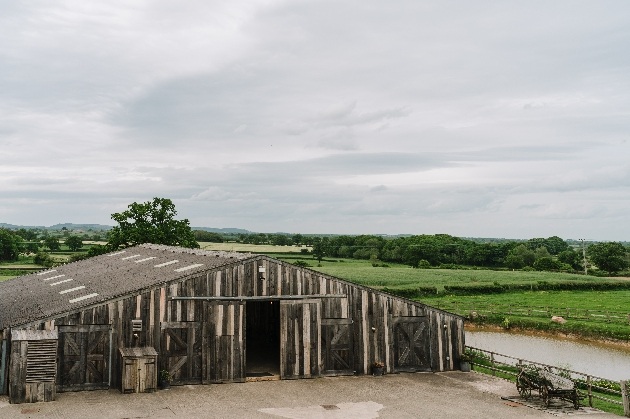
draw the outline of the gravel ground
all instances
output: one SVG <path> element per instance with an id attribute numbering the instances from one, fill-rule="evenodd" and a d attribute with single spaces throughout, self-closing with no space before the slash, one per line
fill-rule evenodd
<path id="1" fill-rule="evenodd" d="M 378 418 L 511 418 L 519 417 L 552 418 L 549 413 L 500 398 L 515 395 L 515 386 L 508 382 L 478 373 L 456 372 L 441 373 L 392 374 L 381 377 L 362 376 L 352 377 L 332 377 L 306 380 L 272 381 L 216 385 L 181 386 L 153 393 L 137 394 L 122 394 L 116 390 L 89 391 L 73 393 L 59 393 L 55 402 L 10 405 L 6 397 L 0 397 L 0 418 L 254 418 L 336 418 L 353 418 L 357 419 Z M 618 416 L 593 411 L 574 414 L 593 414 L 598 418 L 614 418 Z M 567 416 L 559 411 L 558 416 Z"/>

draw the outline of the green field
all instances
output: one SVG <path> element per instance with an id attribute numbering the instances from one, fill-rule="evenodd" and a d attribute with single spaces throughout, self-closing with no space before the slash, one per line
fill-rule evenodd
<path id="1" fill-rule="evenodd" d="M 437 287 L 438 295 L 413 298 L 418 301 L 468 317 L 475 315 L 470 321 L 512 328 L 534 329 L 551 332 L 576 334 L 588 337 L 630 341 L 630 310 L 627 302 L 630 301 L 630 290 L 599 291 L 587 290 L 571 291 L 518 291 L 479 295 L 455 295 L 445 292 L 444 286 L 469 286 L 519 284 L 534 286 L 542 282 L 550 284 L 576 283 L 596 285 L 602 283 L 626 283 L 628 279 L 602 278 L 574 274 L 527 271 L 499 271 L 468 269 L 455 270 L 447 269 L 415 269 L 402 265 L 391 264 L 387 267 L 373 267 L 371 262 L 351 259 L 324 259 L 321 264 L 305 255 L 289 254 L 277 255 L 273 256 L 294 264 L 298 260 L 307 263 L 311 269 L 360 284 L 397 293 L 420 287 Z M 568 320 L 566 324 L 551 323 L 551 317 L 555 315 L 564 317 Z"/>

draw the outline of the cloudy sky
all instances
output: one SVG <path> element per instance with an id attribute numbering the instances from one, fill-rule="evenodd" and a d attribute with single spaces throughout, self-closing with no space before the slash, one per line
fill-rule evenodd
<path id="1" fill-rule="evenodd" d="M 50 225 L 64 222 L 114 224 L 109 215 L 125 210 L 128 204 L 163 197 L 172 199 L 181 218 L 188 218 L 193 226 L 236 227 L 261 232 L 372 234 L 451 234 L 457 236 L 524 238 L 557 236 L 598 240 L 630 240 L 630 4 L 627 0 L 481 1 L 368 0 L 160 1 L 0 0 L 0 222 L 24 225 Z"/>

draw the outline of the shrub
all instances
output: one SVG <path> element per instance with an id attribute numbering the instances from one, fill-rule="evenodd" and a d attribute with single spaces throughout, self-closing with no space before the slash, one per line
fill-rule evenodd
<path id="1" fill-rule="evenodd" d="M 301 267 L 310 267 L 311 265 L 306 262 L 302 260 L 295 260 L 297 261 L 293 262 L 293 265 Z"/>
<path id="2" fill-rule="evenodd" d="M 35 255 L 34 259 L 34 263 L 40 265 L 48 267 L 52 266 L 54 262 L 52 258 L 47 253 L 39 252 Z"/>
<path id="3" fill-rule="evenodd" d="M 423 259 L 419 261 L 417 267 L 420 269 L 430 269 L 431 267 L 431 265 L 427 260 Z"/>

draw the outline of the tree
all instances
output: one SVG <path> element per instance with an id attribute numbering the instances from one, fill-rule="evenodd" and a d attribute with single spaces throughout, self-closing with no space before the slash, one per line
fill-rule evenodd
<path id="1" fill-rule="evenodd" d="M 556 271 L 561 269 L 560 263 L 556 261 L 551 257 L 547 256 L 548 257 L 542 257 L 536 260 L 533 265 L 534 269 L 538 271 Z"/>
<path id="2" fill-rule="evenodd" d="M 328 237 L 323 238 L 318 238 L 313 244 L 312 253 L 314 258 L 317 259 L 320 265 L 323 258 L 328 252 Z"/>
<path id="3" fill-rule="evenodd" d="M 601 243 L 593 244 L 588 247 L 587 252 L 590 259 L 599 269 L 606 271 L 611 274 L 614 274 L 628 267 L 626 256 L 626 249 L 620 242 L 603 242 Z"/>
<path id="4" fill-rule="evenodd" d="M 151 201 L 139 204 L 135 202 L 129 205 L 126 211 L 112 214 L 111 218 L 119 224 L 108 233 L 108 247 L 113 250 L 144 243 L 162 244 L 192 248 L 198 248 L 199 246 L 190 227 L 188 219 L 174 220 L 177 212 L 173 203 L 170 199 L 156 197 Z"/>
<path id="5" fill-rule="evenodd" d="M 0 229 L 0 261 L 8 261 L 17 260 L 19 255 L 20 249 L 21 238 L 10 231 L 6 229 Z"/>
<path id="6" fill-rule="evenodd" d="M 44 242 L 44 246 L 48 248 L 51 251 L 56 251 L 60 250 L 60 245 L 59 241 L 56 237 L 50 236 L 49 236 L 45 238 Z"/>
<path id="7" fill-rule="evenodd" d="M 203 242 L 220 243 L 224 242 L 223 237 L 218 233 L 214 232 L 210 232 L 202 230 L 193 230 L 194 238 L 199 242 Z"/>
<path id="8" fill-rule="evenodd" d="M 77 251 L 82 248 L 83 244 L 82 240 L 79 236 L 75 236 L 74 235 L 67 237 L 64 243 L 71 251 Z"/>
<path id="9" fill-rule="evenodd" d="M 579 270 L 583 267 L 582 264 L 582 256 L 577 252 L 570 248 L 567 250 L 563 251 L 558 254 L 558 260 L 563 263 L 570 265 L 574 270 Z"/>
<path id="10" fill-rule="evenodd" d="M 526 266 L 532 266 L 537 259 L 536 252 L 530 249 L 524 244 L 520 244 L 511 250 L 506 257 L 506 264 L 508 268 L 513 269 L 520 269 Z"/>

